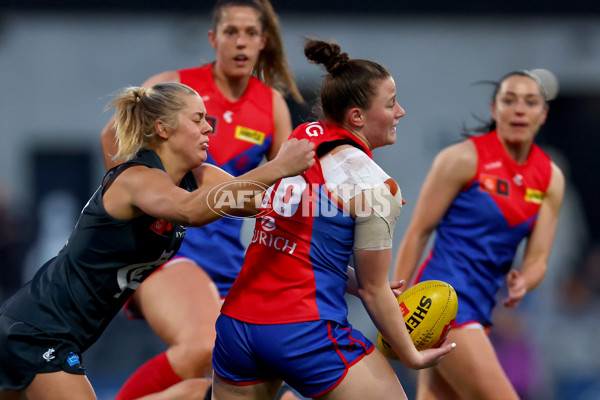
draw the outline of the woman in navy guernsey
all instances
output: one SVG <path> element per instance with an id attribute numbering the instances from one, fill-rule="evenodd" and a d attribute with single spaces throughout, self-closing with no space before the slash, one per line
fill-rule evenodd
<path id="1" fill-rule="evenodd" d="M 203 65 L 162 72 L 151 77 L 140 86 L 147 87 L 159 82 L 172 81 L 186 84 L 201 94 L 208 112 L 207 118 L 214 129 L 206 162 L 217 166 L 236 177 L 258 166 L 265 158 L 271 161 L 292 132 L 291 116 L 284 97 L 289 93 L 298 103 L 303 101 L 290 71 L 280 33 L 279 20 L 269 0 L 217 0 L 212 13 L 212 28 L 208 33 L 209 44 L 215 49 L 215 60 Z M 246 248 L 241 238 L 242 219 L 224 218 L 206 226 L 188 229 L 181 247 L 175 256 L 142 284 L 125 308 L 128 317 L 145 319 L 158 336 L 168 344 L 169 348 L 141 365 L 125 382 L 115 400 L 132 400 L 153 393 L 163 392 L 165 398 L 171 395 L 186 399 L 184 390 L 190 393 L 189 398 L 197 398 L 200 391 L 206 391 L 210 383 L 212 350 L 215 337 L 214 325 L 222 303 L 242 266 Z M 117 152 L 111 122 L 102 131 L 102 145 L 107 169 L 115 165 L 109 155 Z M 207 241 L 211 243 L 210 251 L 206 246 Z"/>
<path id="2" fill-rule="evenodd" d="M 457 349 L 434 368 L 419 373 L 417 399 L 445 399 L 470 398 L 510 400 L 519 398 L 504 372 L 487 335 L 492 324 L 492 312 L 499 289 L 506 280 L 508 294 L 502 305 L 509 308 L 516 307 L 527 293 L 539 285 L 545 274 L 555 232 L 565 186 L 563 173 L 533 141 L 547 115 L 549 101 L 556 95 L 557 84 L 548 70 L 510 72 L 496 86 L 490 105 L 492 121 L 483 135 L 475 136 L 442 150 L 436 157 L 419 195 L 411 222 L 400 245 L 396 260 L 394 278 L 408 280 L 413 276 L 432 231 L 436 233 L 431 252 L 417 272 L 415 282 L 434 279 L 446 281 L 454 287 L 458 296 L 458 312 L 454 326 L 448 339 L 457 343 Z M 527 238 L 524 256 L 517 269 L 512 269 L 518 245 Z"/>
<path id="3" fill-rule="evenodd" d="M 116 157 L 126 160 L 121 165 L 108 171 L 101 185 L 83 209 L 74 230 L 67 243 L 59 253 L 40 268 L 33 279 L 2 305 L 0 314 L 0 400 L 26 398 L 30 400 L 80 399 L 96 399 L 86 375 L 81 354 L 94 343 L 134 291 L 147 276 L 175 254 L 184 238 L 185 226 L 201 226 L 217 219 L 225 212 L 244 213 L 232 204 L 217 205 L 209 192 L 224 182 L 237 183 L 226 186 L 236 195 L 241 189 L 253 193 L 283 177 L 297 174 L 314 164 L 313 146 L 309 141 L 293 139 L 283 145 L 277 157 L 268 163 L 236 179 L 219 168 L 203 164 L 212 129 L 206 120 L 206 111 L 203 101 L 196 91 L 181 83 L 161 83 L 150 88 L 132 87 L 124 90 L 110 103 L 117 108 L 115 122 L 119 148 Z"/>
<path id="4" fill-rule="evenodd" d="M 224 302 L 217 324 L 217 338 L 213 355 L 213 399 L 273 399 L 282 380 L 306 397 L 336 399 L 407 399 L 402 386 L 387 360 L 362 333 L 352 327 L 347 318 L 348 308 L 343 294 L 348 290 L 360 296 L 376 327 L 387 337 L 392 338 L 392 346 L 405 364 L 413 369 L 431 366 L 454 347 L 450 344 L 419 352 L 412 343 L 388 280 L 392 257 L 392 233 L 402 205 L 401 194 L 397 184 L 372 159 L 371 150 L 395 143 L 397 122 L 405 113 L 397 102 L 395 83 L 388 70 L 380 64 L 368 60 L 350 59 L 337 44 L 309 39 L 305 46 L 305 54 L 310 61 L 325 66 L 327 73 L 321 89 L 321 105 L 326 120 L 302 124 L 292 134 L 293 138 L 309 140 L 316 145 L 316 164 L 305 173 L 281 180 L 265 192 L 259 219 L 241 271 Z M 348 269 L 348 261 L 353 255 L 356 270 Z"/>

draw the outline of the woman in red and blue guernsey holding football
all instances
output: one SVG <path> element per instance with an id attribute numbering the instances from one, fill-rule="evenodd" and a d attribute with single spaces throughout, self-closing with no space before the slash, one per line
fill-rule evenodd
<path id="1" fill-rule="evenodd" d="M 487 335 L 492 324 L 492 310 L 496 303 L 496 296 L 505 279 L 509 291 L 503 306 L 511 308 L 517 306 L 526 294 L 538 286 L 544 277 L 555 233 L 565 185 L 563 173 L 533 141 L 546 118 L 549 100 L 555 97 L 557 87 L 552 85 L 553 81 L 539 79 L 549 75 L 549 71 L 514 71 L 503 77 L 497 85 L 490 104 L 492 121 L 482 135 L 474 136 L 441 151 L 436 157 L 423 185 L 410 223 L 400 245 L 395 264 L 394 278 L 410 281 L 432 232 L 436 233 L 431 252 L 417 272 L 415 282 L 435 279 L 449 282 L 458 294 L 458 312 L 455 324 L 447 339 L 457 343 L 458 349 L 433 368 L 419 372 L 417 399 L 518 399 L 518 395 L 503 370 Z M 528 240 L 520 269 L 511 269 L 518 246 L 524 238 Z"/>
<path id="2" fill-rule="evenodd" d="M 337 44 L 309 39 L 305 46 L 305 56 L 312 62 L 323 65 L 327 71 L 321 90 L 321 104 L 325 120 L 303 124 L 296 128 L 291 137 L 308 139 L 315 144 L 317 163 L 304 174 L 281 180 L 265 192 L 259 218 L 241 271 L 226 298 L 217 321 L 217 337 L 213 354 L 213 399 L 273 399 L 282 380 L 306 397 L 334 399 L 407 399 L 402 386 L 387 360 L 362 333 L 352 327 L 347 319 L 348 309 L 344 296 L 348 287 L 358 287 L 357 292 L 377 329 L 392 340 L 391 345 L 404 363 L 411 368 L 422 368 L 433 365 L 454 346 L 450 344 L 418 352 L 410 338 L 399 307 L 388 280 L 392 259 L 392 233 L 402 205 L 401 194 L 397 184 L 372 159 L 372 149 L 395 143 L 397 122 L 405 113 L 396 100 L 396 86 L 386 67 L 368 60 L 350 59 Z M 354 257 L 355 272 L 347 267 L 350 256 Z"/>
<path id="3" fill-rule="evenodd" d="M 150 86 L 158 82 L 171 81 L 184 83 L 195 89 L 202 97 L 207 109 L 207 119 L 213 127 L 213 134 L 210 139 L 207 163 L 216 165 L 236 177 L 258 166 L 263 158 L 272 159 L 292 131 L 290 112 L 282 94 L 288 93 L 301 103 L 302 99 L 290 72 L 280 34 L 278 18 L 268 0 L 218 0 L 213 11 L 213 28 L 208 35 L 211 46 L 216 50 L 216 58 L 214 62 L 202 66 L 160 73 L 148 79 L 142 86 Z M 200 382 L 191 378 L 210 376 L 212 349 L 215 337 L 214 326 L 222 301 L 241 268 L 246 250 L 240 238 L 242 219 L 225 218 L 220 221 L 198 229 L 188 229 L 181 248 L 173 260 L 147 279 L 133 297 L 126 310 L 130 317 L 144 317 L 152 328 L 171 347 L 140 367 L 126 382 L 117 396 L 117 400 L 136 399 L 145 395 L 162 391 L 178 383 L 182 383 L 172 394 L 178 398 L 188 398 L 186 392 L 193 398 L 210 384 L 210 379 Z M 102 134 L 103 151 L 107 168 L 114 164 L 110 156 L 116 152 L 114 145 L 114 133 L 110 121 Z"/>

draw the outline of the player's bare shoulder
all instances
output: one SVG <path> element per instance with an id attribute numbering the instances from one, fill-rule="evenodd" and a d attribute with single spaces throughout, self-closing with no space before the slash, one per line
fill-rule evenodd
<path id="1" fill-rule="evenodd" d="M 432 165 L 432 173 L 436 176 L 442 179 L 450 179 L 457 182 L 466 183 L 475 175 L 477 169 L 478 157 L 475 146 L 471 140 L 464 140 L 460 142 L 449 146 L 439 152 L 436 156 Z"/>
<path id="2" fill-rule="evenodd" d="M 168 82 L 175 82 L 180 83 L 180 77 L 178 71 L 164 71 L 153 76 L 147 79 L 141 86 L 146 88 L 151 87 L 159 83 Z"/>

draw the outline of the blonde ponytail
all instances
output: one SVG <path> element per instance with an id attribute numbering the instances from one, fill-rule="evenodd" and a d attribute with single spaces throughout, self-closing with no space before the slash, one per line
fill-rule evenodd
<path id="1" fill-rule="evenodd" d="M 198 95 L 196 91 L 186 85 L 173 82 L 164 82 L 147 89 L 133 86 L 125 88 L 108 104 L 108 108 L 116 107 L 114 127 L 116 131 L 116 138 L 118 142 L 118 151 L 113 160 L 130 160 L 142 148 L 154 148 L 161 139 L 155 132 L 155 124 L 159 119 L 170 129 L 177 129 L 177 113 L 185 107 L 184 95 Z"/>

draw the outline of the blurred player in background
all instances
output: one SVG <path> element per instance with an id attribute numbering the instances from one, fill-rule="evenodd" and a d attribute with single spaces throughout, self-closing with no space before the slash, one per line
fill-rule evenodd
<path id="1" fill-rule="evenodd" d="M 335 399 L 407 399 L 402 386 L 386 359 L 362 333 L 352 327 L 347 319 L 348 309 L 344 296 L 348 288 L 355 287 L 373 322 L 386 337 L 402 361 L 411 368 L 423 368 L 434 364 L 454 346 L 447 344 L 437 349 L 417 351 L 406 329 L 401 311 L 389 285 L 388 278 L 392 260 L 392 234 L 403 201 L 397 184 L 372 159 L 372 149 L 393 144 L 396 140 L 396 125 L 405 112 L 396 101 L 396 86 L 388 70 L 380 64 L 368 60 L 350 59 L 337 44 L 310 39 L 305 45 L 305 56 L 312 62 L 323 65 L 327 71 L 321 90 L 321 103 L 325 120 L 302 124 L 291 135 L 295 138 L 307 138 L 316 145 L 317 163 L 304 174 L 282 180 L 268 190 L 263 198 L 263 211 L 271 211 L 256 221 L 254 235 L 245 258 L 244 266 L 226 298 L 217 322 L 217 338 L 213 355 L 213 399 L 274 399 L 282 379 L 305 397 Z M 346 266 L 353 254 L 357 274 Z"/>
<path id="2" fill-rule="evenodd" d="M 210 140 L 207 162 L 218 166 L 236 177 L 256 167 L 264 158 L 273 159 L 292 130 L 290 111 L 281 93 L 289 93 L 299 102 L 303 101 L 290 72 L 280 34 L 278 18 L 268 0 L 218 0 L 213 11 L 213 28 L 208 35 L 211 46 L 216 50 L 216 61 L 199 67 L 164 72 L 150 78 L 142 86 L 168 81 L 182 82 L 194 88 L 203 97 L 214 133 Z M 128 306 L 130 314 L 142 314 L 152 328 L 169 346 L 167 351 L 150 360 L 136 371 L 123 386 L 116 399 L 126 400 L 161 391 L 185 379 L 210 376 L 211 359 L 215 336 L 214 326 L 221 304 L 243 263 L 245 248 L 240 239 L 242 219 L 225 218 L 215 223 L 198 229 L 188 229 L 182 247 L 174 259 L 150 277 L 136 293 Z M 102 133 L 102 145 L 107 168 L 113 165 L 110 155 L 116 152 L 113 129 L 109 123 Z M 190 392 L 195 396 L 208 387 L 211 379 L 204 379 L 204 389 L 190 383 Z M 185 397 L 180 390 L 172 394 L 178 398 Z M 167 395 L 158 399 L 171 398 Z"/>
<path id="3" fill-rule="evenodd" d="M 565 184 L 562 172 L 534 142 L 534 138 L 545 121 L 548 111 L 548 101 L 556 96 L 557 84 L 548 70 L 510 72 L 495 87 L 490 106 L 492 119 L 482 135 L 475 136 L 442 150 L 436 157 L 421 190 L 412 219 L 400 245 L 395 264 L 394 279 L 411 279 L 432 232 L 436 232 L 432 251 L 418 271 L 414 282 L 436 279 L 450 283 L 456 290 L 459 304 L 455 327 L 450 331 L 449 340 L 458 344 L 457 349 L 433 368 L 419 372 L 417 399 L 518 399 L 517 394 L 501 367 L 487 334 L 492 324 L 491 314 L 496 302 L 495 297 L 505 278 L 509 295 L 504 301 L 504 307 L 516 307 L 527 293 L 537 287 L 545 275 L 563 197 Z M 523 261 L 519 269 L 511 269 L 518 245 L 524 238 L 528 239 Z"/>
<path id="4" fill-rule="evenodd" d="M 259 191 L 283 177 L 300 173 L 314 164 L 314 146 L 307 141 L 290 140 L 285 143 L 274 160 L 236 179 L 218 167 L 202 164 L 206 159 L 211 128 L 206 119 L 206 109 L 198 93 L 186 85 L 170 82 L 155 85 L 150 88 L 131 87 L 117 95 L 111 105 L 116 107 L 116 133 L 119 144 L 118 158 L 125 162 L 106 173 L 104 180 L 84 208 L 68 241 L 59 254 L 42 266 L 31 280 L 4 303 L 0 309 L 0 399 L 54 400 L 59 399 L 87 400 L 96 398 L 83 366 L 82 355 L 97 339 L 144 279 L 174 255 L 182 242 L 186 226 L 200 226 L 220 218 L 223 212 L 231 212 L 227 206 L 222 207 L 208 196 L 211 189 L 220 182 L 237 182 L 230 188 L 235 196 L 240 190 Z"/>

